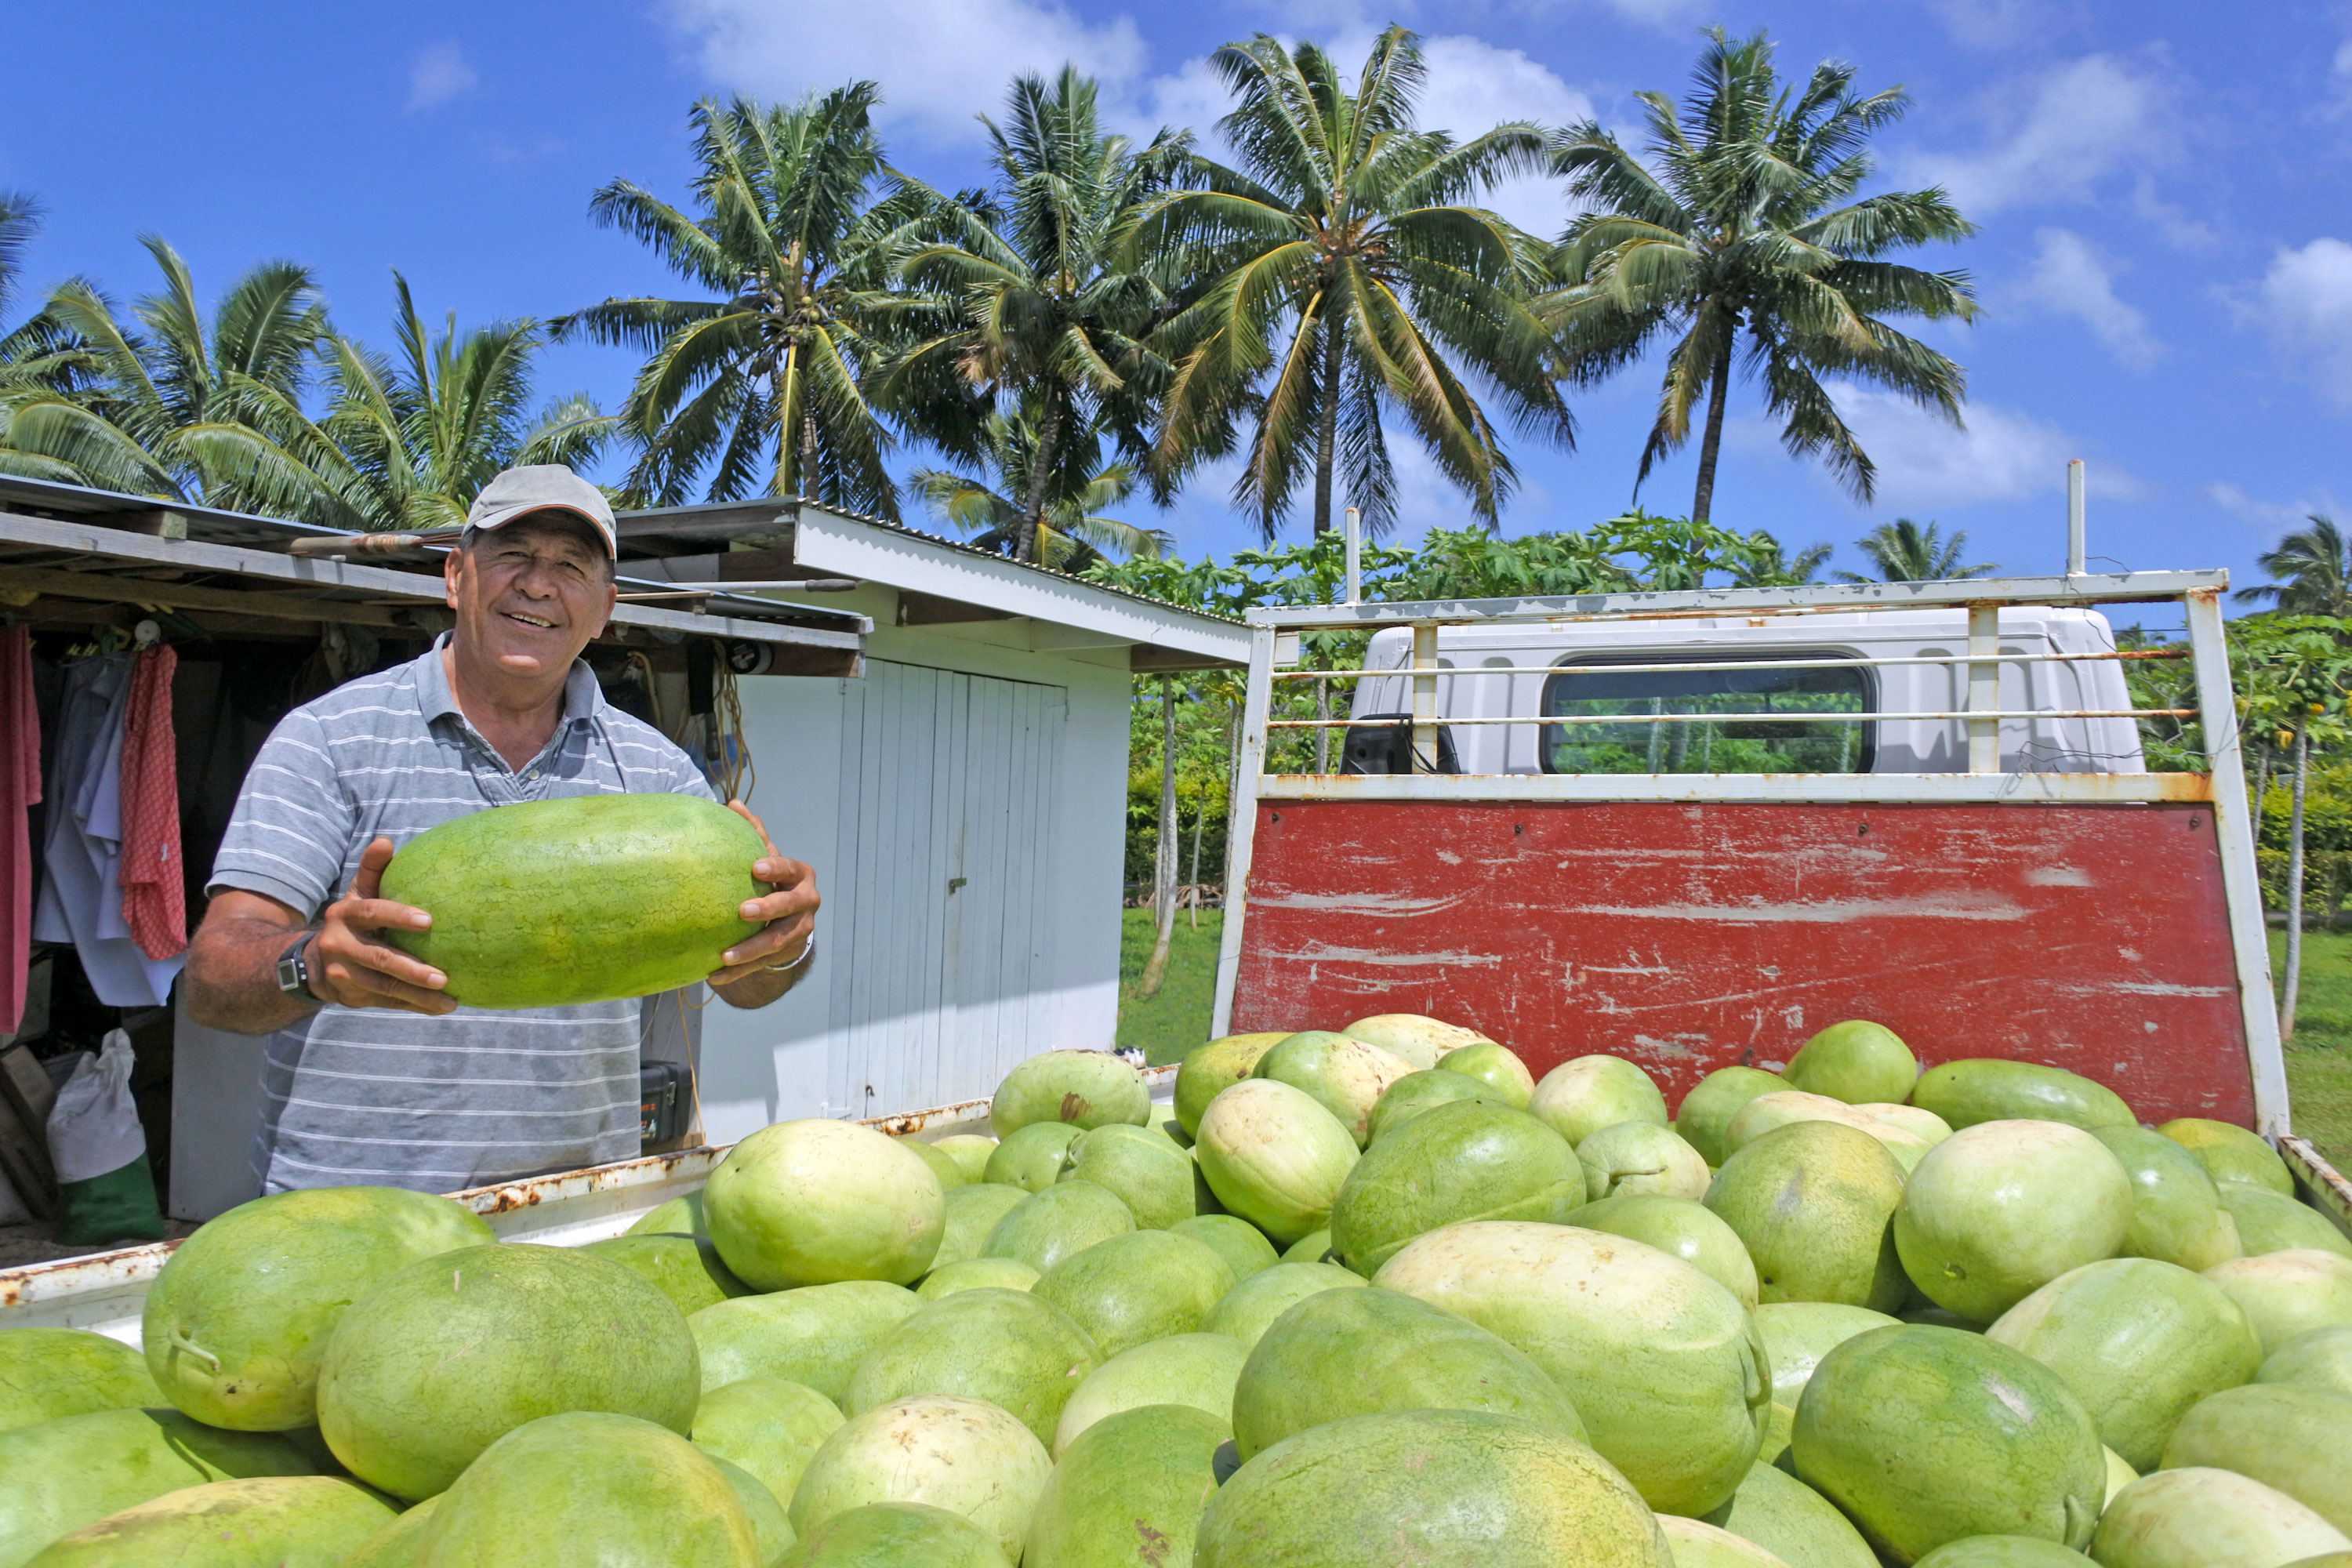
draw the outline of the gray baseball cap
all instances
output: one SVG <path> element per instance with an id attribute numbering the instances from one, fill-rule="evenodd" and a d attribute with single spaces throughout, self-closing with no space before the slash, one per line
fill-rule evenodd
<path id="1" fill-rule="evenodd" d="M 466 527 L 490 531 L 526 514 L 549 510 L 571 512 L 593 525 L 607 547 L 608 553 L 617 560 L 617 532 L 612 507 L 601 490 L 563 464 L 516 466 L 499 472 L 478 494 L 468 511 Z"/>

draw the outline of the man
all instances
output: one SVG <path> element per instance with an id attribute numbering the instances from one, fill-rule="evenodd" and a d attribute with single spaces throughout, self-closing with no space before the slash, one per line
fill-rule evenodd
<path id="1" fill-rule="evenodd" d="M 563 466 L 509 468 L 482 490 L 445 566 L 446 597 L 457 622 L 421 658 L 347 684 L 286 716 L 255 760 L 222 844 L 184 973 L 190 1016 L 235 1033 L 269 1033 L 257 1162 L 265 1191 L 370 1183 L 442 1192 L 635 1156 L 638 1149 L 638 1002 L 494 1012 L 461 1007 L 444 994 L 445 976 L 388 944 L 383 932 L 429 928 L 432 913 L 380 899 L 380 878 L 400 845 L 436 824 L 489 806 L 584 794 L 670 792 L 715 798 L 694 764 L 656 731 L 605 703 L 580 652 L 604 626 L 615 604 L 616 528 L 604 495 Z M 778 855 L 757 817 L 733 801 L 766 847 L 751 873 L 774 890 L 740 906 L 762 929 L 712 959 L 711 988 L 738 1008 L 771 1004 L 808 971 L 818 898 L 810 867 Z"/>

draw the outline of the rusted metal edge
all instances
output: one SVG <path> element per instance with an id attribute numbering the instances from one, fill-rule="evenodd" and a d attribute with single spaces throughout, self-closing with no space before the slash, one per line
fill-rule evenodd
<path id="1" fill-rule="evenodd" d="M 2280 1150 L 2295 1179 L 2314 1206 L 2328 1217 L 2347 1238 L 2352 1240 L 2352 1182 L 2335 1170 L 2306 1139 L 2289 1134 L 2278 1139 Z"/>
<path id="2" fill-rule="evenodd" d="M 1276 801 L 1558 802 L 1783 802 L 1825 804 L 2205 804 L 2214 798 L 2210 775 L 2203 773 L 1951 773 L 1924 774 L 1265 774 L 1254 781 L 1253 803 Z"/>
<path id="3" fill-rule="evenodd" d="M 456 1192 L 447 1195 L 489 1221 L 503 1238 L 568 1242 L 594 1239 L 587 1231 L 618 1232 L 624 1221 L 664 1200 L 696 1190 L 732 1145 L 700 1148 Z M 128 1301 L 135 1321 L 137 1301 L 180 1242 L 173 1240 L 44 1262 L 0 1271 L 0 1328 L 9 1313 L 88 1298 L 96 1316 L 89 1326 L 110 1321 L 100 1300 Z M 863 1121 L 891 1136 L 936 1138 L 985 1121 L 989 1101 L 985 1099 Z M 1143 1068 L 1144 1077 L 1157 1093 L 1172 1085 L 1175 1067 Z"/>

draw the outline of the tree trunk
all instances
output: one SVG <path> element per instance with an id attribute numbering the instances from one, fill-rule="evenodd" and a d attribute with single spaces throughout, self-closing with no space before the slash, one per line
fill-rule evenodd
<path id="1" fill-rule="evenodd" d="M 1711 375 L 1707 411 L 1703 433 L 1692 519 L 1696 522 L 1704 523 L 1709 521 L 1727 393 L 1734 342 L 1727 342 Z M 1736 341 L 1737 324 L 1735 321 L 1731 336 Z"/>
<path id="2" fill-rule="evenodd" d="M 787 349 L 775 381 L 777 432 L 777 456 L 772 492 L 782 497 L 799 493 L 800 482 L 793 459 L 797 446 L 793 412 L 796 405 L 795 388 L 800 368 L 797 353 Z"/>
<path id="3" fill-rule="evenodd" d="M 1045 512 L 1052 463 L 1057 440 L 1060 414 L 1059 399 L 1049 390 L 1042 400 L 1040 425 L 1028 490 L 1015 543 L 1015 560 L 1034 563 L 1037 558 L 1038 534 Z"/>
<path id="4" fill-rule="evenodd" d="M 1342 342 L 1338 323 L 1329 317 L 1330 293 L 1325 292 L 1325 316 L 1318 327 L 1323 333 L 1321 390 L 1318 424 L 1318 445 L 1312 531 L 1318 537 L 1331 531 L 1332 495 L 1336 452 Z"/>
<path id="5" fill-rule="evenodd" d="M 2287 880 L 2287 914 L 2284 991 L 2280 1005 L 2279 1034 L 2282 1043 L 2292 1040 L 2299 984 L 2299 971 L 2302 950 L 2303 875 L 2305 854 L 2305 814 L 2308 765 L 2308 725 L 2298 724 L 2295 734 Z"/>
<path id="6" fill-rule="evenodd" d="M 1207 813 L 1206 804 L 1204 799 L 1197 810 L 1188 877 L 1189 895 L 1189 918 L 1191 928 L 1197 931 L 1199 925 L 1198 917 L 1201 900 L 1200 883 L 1200 862 Z"/>
<path id="7" fill-rule="evenodd" d="M 2251 815 L 2252 837 L 2259 847 L 2264 823 L 2267 785 L 2273 764 L 2273 751 L 2267 743 L 2259 748 L 2261 753 L 2258 759 Z M 2262 897 L 2258 878 L 2257 882 L 2257 898 L 2259 906 Z"/>
<path id="8" fill-rule="evenodd" d="M 1180 827 L 1177 816 L 1175 785 L 1176 742 L 1171 678 L 1163 674 L 1160 681 L 1163 710 L 1163 752 L 1158 842 L 1155 847 L 1155 944 L 1137 987 L 1140 997 L 1152 997 L 1162 985 L 1169 959 L 1174 917 Z"/>

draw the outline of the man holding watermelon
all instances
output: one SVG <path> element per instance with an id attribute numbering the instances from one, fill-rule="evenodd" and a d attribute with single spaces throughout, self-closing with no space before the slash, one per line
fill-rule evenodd
<path id="1" fill-rule="evenodd" d="M 658 731 L 605 703 L 581 652 L 604 628 L 615 603 L 616 528 L 606 498 L 566 467 L 541 465 L 508 469 L 484 488 L 444 569 L 456 626 L 418 659 L 352 681 L 286 716 L 249 770 L 207 887 L 212 899 L 184 969 L 188 1011 L 198 1023 L 238 1033 L 268 1034 L 257 1164 L 265 1193 L 323 1185 L 390 1184 L 441 1192 L 633 1157 L 638 1150 L 638 1002 L 493 1011 L 462 1007 L 445 994 L 446 976 L 384 941 L 384 931 L 427 929 L 427 913 L 377 896 L 397 847 L 436 825 L 490 806 L 581 795 L 674 793 L 715 798 L 697 766 Z M 759 1008 L 781 997 L 809 969 L 818 898 L 810 867 L 777 853 L 756 816 L 732 801 L 765 847 L 751 874 L 773 890 L 741 904 L 740 918 L 761 928 L 711 960 L 710 986 L 730 1005 Z"/>

